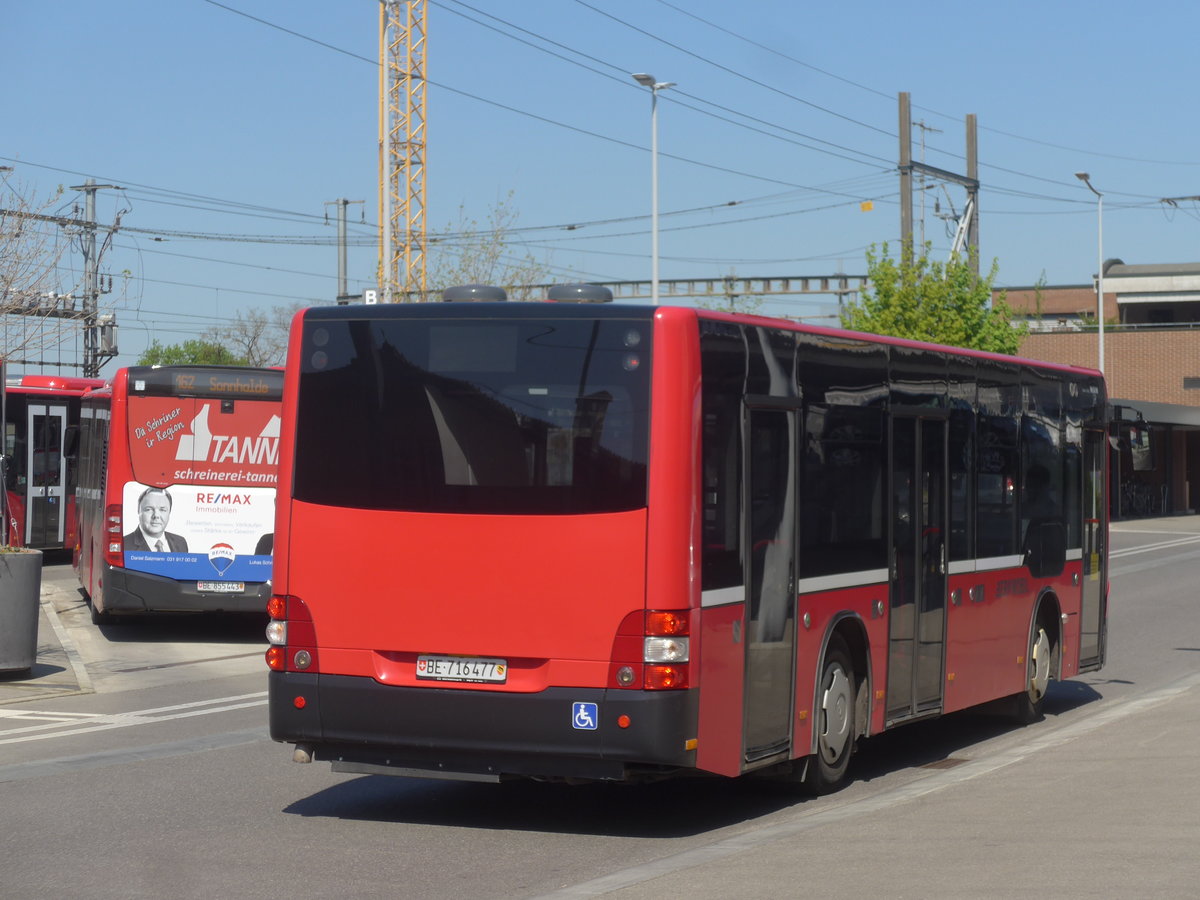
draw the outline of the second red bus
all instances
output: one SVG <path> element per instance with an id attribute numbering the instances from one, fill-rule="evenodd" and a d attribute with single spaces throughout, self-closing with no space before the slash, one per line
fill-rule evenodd
<path id="1" fill-rule="evenodd" d="M 156 612 L 262 612 L 269 595 L 283 372 L 276 369 L 211 366 L 141 367 L 119 369 L 105 388 L 90 392 L 84 399 L 81 416 L 79 505 L 80 539 L 75 565 L 97 623 L 111 622 L 121 615 Z"/>

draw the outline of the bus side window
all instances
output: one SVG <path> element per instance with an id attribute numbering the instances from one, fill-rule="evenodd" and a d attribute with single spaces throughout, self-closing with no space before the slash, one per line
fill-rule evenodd
<path id="1" fill-rule="evenodd" d="M 980 415 L 978 422 L 978 445 L 979 463 L 977 479 L 977 555 L 983 558 L 1015 555 L 1017 551 L 1017 519 L 1016 486 L 1018 474 L 1017 462 L 1016 430 L 1010 417 Z"/>
<path id="2" fill-rule="evenodd" d="M 801 520 L 801 548 L 800 571 L 803 578 L 879 569 L 887 566 L 885 499 L 886 456 L 884 452 L 882 411 L 872 407 L 807 405 L 805 419 L 805 446 L 801 495 L 805 510 Z"/>
<path id="3" fill-rule="evenodd" d="M 702 536 L 702 590 L 737 587 L 743 583 L 741 552 L 741 516 L 740 491 L 742 458 L 741 421 L 746 365 L 745 345 L 739 330 L 712 324 L 713 331 L 702 335 L 702 477 L 703 509 Z"/>
<path id="4" fill-rule="evenodd" d="M 26 483 L 27 473 L 26 445 L 23 433 L 19 432 L 17 422 L 10 421 L 6 423 L 5 450 L 6 487 L 10 490 L 17 490 L 24 487 Z"/>

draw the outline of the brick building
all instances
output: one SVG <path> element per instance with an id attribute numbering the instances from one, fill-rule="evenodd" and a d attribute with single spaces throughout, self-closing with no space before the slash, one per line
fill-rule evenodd
<path id="1" fill-rule="evenodd" d="M 1112 510 L 1115 518 L 1200 512 L 1200 264 L 1158 265 L 1126 265 L 1119 260 L 1107 260 L 1104 275 L 1104 369 L 1111 404 L 1120 423 L 1114 436 Z M 1095 285 L 1008 289 L 1007 301 L 1016 314 L 1030 321 L 1031 330 L 1019 353 L 1031 358 L 1090 367 L 1097 366 L 1099 349 Z"/>

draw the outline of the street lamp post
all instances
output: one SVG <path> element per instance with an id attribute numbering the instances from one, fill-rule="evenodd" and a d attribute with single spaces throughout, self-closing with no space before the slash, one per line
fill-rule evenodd
<path id="1" fill-rule="evenodd" d="M 1087 172 L 1076 172 L 1076 177 L 1082 181 L 1097 198 L 1098 224 L 1098 270 L 1097 275 L 1098 319 L 1098 349 L 1099 357 L 1098 368 L 1103 374 L 1105 361 L 1104 350 L 1104 290 L 1103 286 L 1104 270 L 1103 237 L 1103 194 L 1094 187 Z"/>
<path id="2" fill-rule="evenodd" d="M 657 82 L 653 76 L 645 73 L 632 74 L 635 81 L 651 90 L 652 97 L 651 116 L 651 179 L 652 209 L 652 266 L 651 281 L 652 303 L 657 304 L 659 299 L 659 256 L 658 199 L 658 174 L 657 97 L 659 92 L 675 86 L 675 82 Z"/>

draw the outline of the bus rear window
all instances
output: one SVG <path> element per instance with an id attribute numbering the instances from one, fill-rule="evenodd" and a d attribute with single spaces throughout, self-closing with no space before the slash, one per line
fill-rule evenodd
<path id="1" fill-rule="evenodd" d="M 311 320 L 304 327 L 293 491 L 298 500 L 333 506 L 427 512 L 510 514 L 568 514 L 621 511 L 645 506 L 648 433 L 650 322 L 613 319 L 434 320 L 408 318 Z"/>

